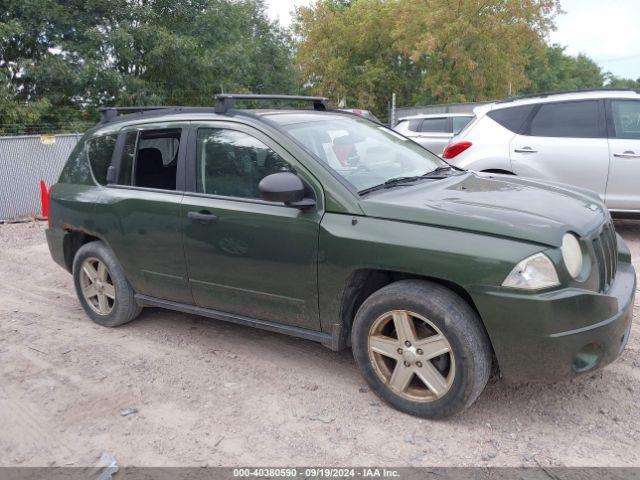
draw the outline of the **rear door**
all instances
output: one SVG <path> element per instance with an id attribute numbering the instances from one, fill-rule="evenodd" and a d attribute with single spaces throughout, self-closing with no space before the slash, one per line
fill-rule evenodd
<path id="1" fill-rule="evenodd" d="M 136 292 L 150 296 L 185 303 L 193 303 L 187 280 L 185 259 L 183 249 L 180 211 L 184 187 L 184 165 L 186 149 L 186 125 L 178 123 L 161 123 L 128 127 L 120 131 L 113 162 L 118 178 L 104 189 L 96 209 L 96 216 L 100 232 L 116 254 Z"/>
<path id="2" fill-rule="evenodd" d="M 251 127 L 229 122 L 205 122 L 194 125 L 190 140 L 188 170 L 188 187 L 183 202 L 181 215 L 184 228 L 184 243 L 193 298 L 199 306 L 237 315 L 315 330 L 319 330 L 317 275 L 319 223 L 322 217 L 322 191 L 320 186 L 288 152 L 272 139 Z M 302 210 L 277 203 L 261 200 L 257 185 L 264 176 L 282 171 L 294 171 L 306 182 L 309 196 L 316 197 L 317 208 Z"/>
<path id="3" fill-rule="evenodd" d="M 603 101 L 598 99 L 590 100 L 545 103 L 539 104 L 526 123 L 521 133 L 513 138 L 510 145 L 510 152 L 512 167 L 515 174 L 522 176 L 545 180 L 550 180 L 574 185 L 596 191 L 604 200 L 609 166 L 609 157 L 606 133 Z"/>
<path id="4" fill-rule="evenodd" d="M 607 114 L 609 126 L 609 145 L 610 159 L 609 174 L 605 200 L 609 208 L 615 210 L 627 210 L 640 211 L 640 100 L 629 100 L 621 99 L 607 101 Z"/>

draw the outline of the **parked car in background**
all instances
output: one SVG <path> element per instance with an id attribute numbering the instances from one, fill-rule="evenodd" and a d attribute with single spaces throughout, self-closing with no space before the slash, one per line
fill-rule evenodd
<path id="1" fill-rule="evenodd" d="M 418 115 L 400 118 L 397 124 L 395 125 L 394 130 L 410 138 L 434 153 L 441 155 L 444 149 L 453 137 L 461 131 L 473 118 L 473 114 L 466 114 L 445 113 L 441 114 L 428 114 Z"/>
<path id="2" fill-rule="evenodd" d="M 349 113 L 350 113 L 361 116 L 369 120 L 382 124 L 382 122 L 374 115 L 368 110 L 351 108 L 343 108 L 337 110 Z"/>
<path id="3" fill-rule="evenodd" d="M 614 215 L 629 216 L 640 214 L 640 95 L 637 91 L 608 89 L 587 91 L 552 93 L 522 97 L 475 108 L 476 119 L 455 138 L 442 155 L 450 164 L 467 169 L 511 174 L 569 184 L 596 191 Z"/>

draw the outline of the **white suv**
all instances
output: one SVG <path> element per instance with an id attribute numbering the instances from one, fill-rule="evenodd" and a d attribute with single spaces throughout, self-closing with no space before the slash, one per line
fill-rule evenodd
<path id="1" fill-rule="evenodd" d="M 398 122 L 392 129 L 408 137 L 434 153 L 441 155 L 444 149 L 454 136 L 460 132 L 472 119 L 473 115 L 469 113 L 443 113 L 439 114 L 423 114 L 407 117 L 400 118 Z"/>
<path id="2" fill-rule="evenodd" d="M 597 192 L 612 212 L 621 216 L 640 213 L 640 93 L 632 90 L 595 90 L 578 92 L 543 94 L 518 98 L 481 106 L 474 110 L 476 118 L 452 140 L 443 153 L 443 158 L 459 168 L 510 174 L 570 184 Z"/>

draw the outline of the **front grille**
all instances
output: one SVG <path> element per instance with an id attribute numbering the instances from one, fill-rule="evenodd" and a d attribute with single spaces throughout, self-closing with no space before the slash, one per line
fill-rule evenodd
<path id="1" fill-rule="evenodd" d="M 611 286 L 617 270 L 617 259 L 618 255 L 616 234 L 615 229 L 612 223 L 606 223 L 603 227 L 599 235 L 593 239 L 593 247 L 595 255 L 597 268 L 599 273 L 599 286 L 601 292 L 607 291 Z"/>

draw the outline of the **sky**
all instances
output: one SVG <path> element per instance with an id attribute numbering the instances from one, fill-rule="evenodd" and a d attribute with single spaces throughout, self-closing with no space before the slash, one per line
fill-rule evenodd
<path id="1" fill-rule="evenodd" d="M 561 0 L 562 9 L 566 12 L 556 18 L 557 31 L 550 33 L 549 40 L 567 47 L 566 52 L 573 55 L 584 52 L 604 69 L 620 77 L 636 79 L 640 78 L 640 0 Z M 265 0 L 270 18 L 279 21 L 282 26 L 288 27 L 291 23 L 291 12 L 295 6 L 309 5 L 313 0 Z"/>

